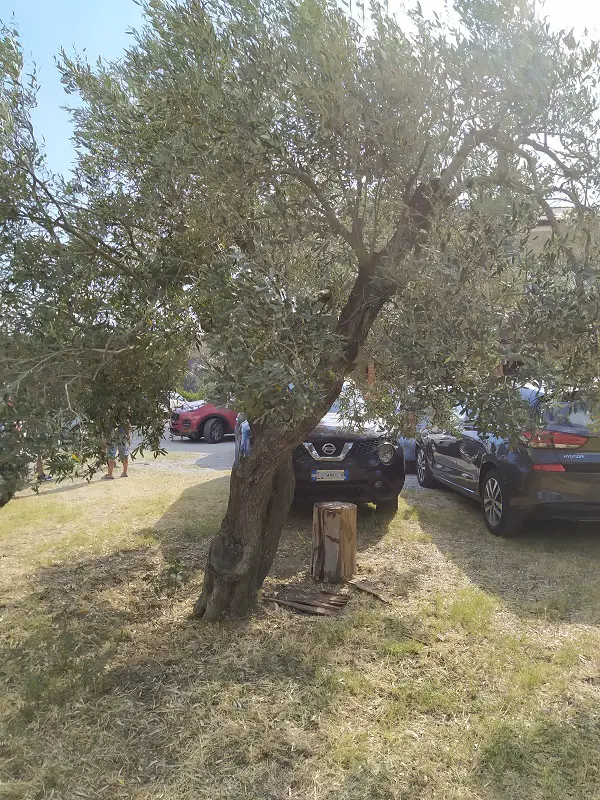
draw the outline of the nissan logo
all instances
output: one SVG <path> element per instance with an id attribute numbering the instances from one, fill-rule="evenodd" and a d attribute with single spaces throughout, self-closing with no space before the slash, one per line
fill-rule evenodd
<path id="1" fill-rule="evenodd" d="M 327 443 L 322 446 L 322 452 L 327 455 L 331 455 L 335 453 L 336 449 L 335 445 L 331 443 Z"/>

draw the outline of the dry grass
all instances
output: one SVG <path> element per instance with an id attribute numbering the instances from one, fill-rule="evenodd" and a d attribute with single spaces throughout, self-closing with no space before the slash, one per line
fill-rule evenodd
<path id="1" fill-rule="evenodd" d="M 0 516 L 0 576 L 4 600 L 0 632 L 0 798 L 94 798 L 144 800 L 199 800 L 217 798 L 263 800 L 597 800 L 600 794 L 600 544 L 596 530 L 571 526 L 535 527 L 517 541 L 498 541 L 486 534 L 478 514 L 459 498 L 445 492 L 405 491 L 397 517 L 386 522 L 367 509 L 359 517 L 360 572 L 395 596 L 391 607 L 354 591 L 345 612 L 337 619 L 302 618 L 268 605 L 244 623 L 202 626 L 188 617 L 199 589 L 206 546 L 223 510 L 227 491 L 226 474 L 199 470 L 183 459 L 187 467 L 178 472 L 134 466 L 131 479 L 74 488 L 45 487 L 39 497 L 25 495 L 10 503 Z M 310 519 L 309 509 L 296 509 L 285 533 L 270 585 L 306 582 Z"/>

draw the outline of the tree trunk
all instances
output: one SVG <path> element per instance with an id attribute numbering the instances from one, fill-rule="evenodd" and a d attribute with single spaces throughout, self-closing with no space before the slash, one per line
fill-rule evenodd
<path id="1" fill-rule="evenodd" d="M 271 567 L 276 554 L 282 530 L 294 496 L 295 483 L 292 459 L 293 450 L 316 425 L 340 393 L 342 386 L 341 380 L 337 380 L 331 387 L 323 403 L 292 429 L 264 428 L 258 424 L 253 427 L 254 440 L 249 454 L 232 470 L 228 506 L 218 534 L 212 541 L 206 566 L 202 593 L 194 607 L 194 616 L 210 621 L 226 618 L 241 618 L 255 606 L 258 592 Z"/>
<path id="2" fill-rule="evenodd" d="M 358 352 L 386 298 L 381 282 L 360 274 L 338 323 L 338 331 L 345 341 L 344 353 L 338 363 L 329 367 L 332 382 L 324 406 L 315 408 L 291 430 L 265 429 L 254 428 L 255 438 L 250 453 L 232 472 L 228 508 L 218 534 L 211 544 L 205 571 L 203 591 L 194 608 L 194 615 L 207 621 L 213 621 L 227 617 L 238 618 L 247 614 L 255 605 L 258 592 L 271 567 L 294 494 L 294 477 L 291 459 L 294 448 L 318 423 L 341 391 L 343 375 L 354 369 Z"/>
<path id="3" fill-rule="evenodd" d="M 210 622 L 224 617 L 237 618 L 243 616 L 255 605 L 258 592 L 273 563 L 281 534 L 293 497 L 295 484 L 289 444 L 288 452 L 282 463 L 276 467 L 257 450 L 232 471 L 228 508 L 219 532 L 211 544 L 206 568 L 202 594 L 194 608 L 194 615 Z"/>

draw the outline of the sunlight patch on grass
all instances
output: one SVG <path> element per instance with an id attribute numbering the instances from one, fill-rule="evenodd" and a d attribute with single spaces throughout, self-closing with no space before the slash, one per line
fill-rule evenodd
<path id="1" fill-rule="evenodd" d="M 497 601 L 485 593 L 473 587 L 468 587 L 460 590 L 448 609 L 449 619 L 460 625 L 467 631 L 473 634 L 485 632 L 489 627 L 493 615 L 497 608 Z"/>

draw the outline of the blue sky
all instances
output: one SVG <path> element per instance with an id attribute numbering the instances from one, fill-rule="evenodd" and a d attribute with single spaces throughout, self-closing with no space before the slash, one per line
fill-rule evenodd
<path id="1" fill-rule="evenodd" d="M 95 61 L 98 56 L 108 59 L 117 58 L 132 40 L 125 31 L 140 27 L 143 18 L 140 9 L 132 0 L 0 0 L 0 20 L 16 25 L 21 35 L 25 56 L 30 67 L 36 64 L 40 88 L 34 122 L 37 133 L 43 138 L 50 168 L 55 172 L 66 174 L 74 154 L 70 141 L 71 127 L 68 114 L 60 106 L 74 103 L 74 98 L 65 95 L 56 70 L 54 58 L 62 46 L 68 53 L 84 52 L 89 60 Z M 574 27 L 580 32 L 585 26 L 597 33 L 600 29 L 600 0 L 546 0 L 545 6 L 540 0 L 539 4 L 556 27 Z M 446 0 L 422 0 L 424 11 L 443 10 Z M 392 0 L 390 7 L 405 5 L 399 0 Z"/>
<path id="2" fill-rule="evenodd" d="M 26 60 L 29 67 L 36 65 L 40 87 L 37 107 L 33 119 L 37 134 L 44 138 L 49 167 L 55 172 L 66 173 L 73 157 L 73 149 L 70 142 L 71 126 L 68 113 L 60 107 L 74 102 L 74 98 L 66 95 L 61 84 L 54 59 L 62 46 L 67 53 L 84 52 L 88 60 L 95 61 L 99 55 L 107 59 L 117 58 L 132 41 L 126 29 L 141 27 L 142 18 L 140 8 L 131 0 L 0 0 L 0 18 L 4 23 L 15 24 L 20 34 Z"/>

